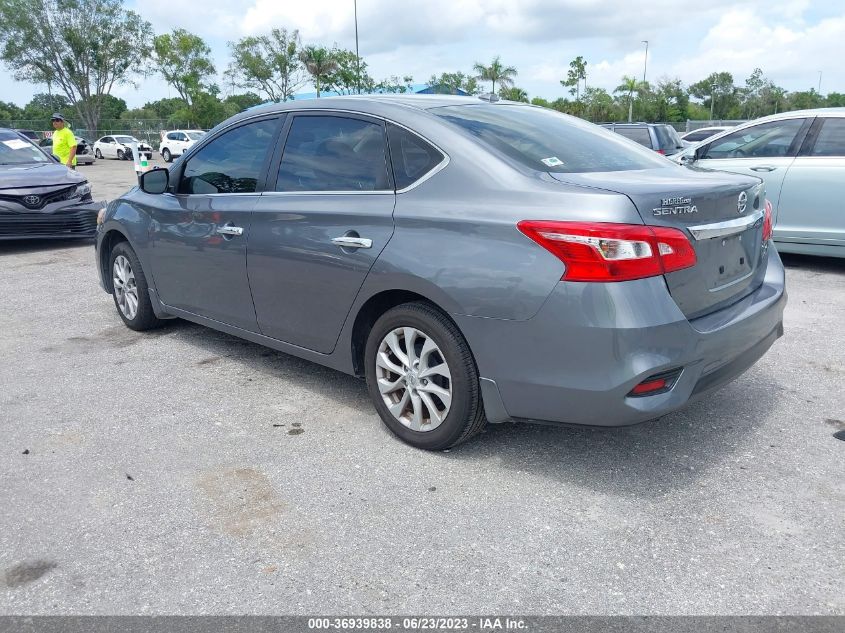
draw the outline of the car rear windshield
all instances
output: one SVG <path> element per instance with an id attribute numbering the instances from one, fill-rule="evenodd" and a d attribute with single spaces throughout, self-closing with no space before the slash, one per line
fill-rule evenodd
<path id="1" fill-rule="evenodd" d="M 597 126 L 545 108 L 526 106 L 484 104 L 431 108 L 430 112 L 456 125 L 482 141 L 494 151 L 535 170 L 559 173 L 626 171 L 665 166 L 665 160 L 646 150 L 642 150 L 616 135 Z"/>
<path id="2" fill-rule="evenodd" d="M 198 140 L 202 138 L 205 134 L 205 132 L 186 132 L 187 135 L 190 140 Z"/>
<path id="3" fill-rule="evenodd" d="M 676 131 L 673 127 L 666 125 L 656 125 L 655 130 L 659 143 L 659 148 L 664 150 L 669 149 L 680 149 L 684 147 L 683 143 Z"/>
<path id="4" fill-rule="evenodd" d="M 50 162 L 50 159 L 39 149 L 30 142 L 25 140 L 16 133 L 8 131 L 0 131 L 0 165 L 28 164 L 35 163 Z"/>

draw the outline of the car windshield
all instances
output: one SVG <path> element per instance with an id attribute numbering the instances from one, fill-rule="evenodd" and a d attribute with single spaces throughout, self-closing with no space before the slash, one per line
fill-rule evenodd
<path id="1" fill-rule="evenodd" d="M 140 143 L 139 139 L 129 136 L 116 136 L 115 138 L 117 142 L 124 144 L 129 143 Z"/>
<path id="2" fill-rule="evenodd" d="M 657 125 L 655 128 L 661 149 L 679 149 L 684 147 L 683 143 L 674 128 L 668 125 Z"/>
<path id="3" fill-rule="evenodd" d="M 482 141 L 495 151 L 535 170 L 559 173 L 626 171 L 665 166 L 665 160 L 646 150 L 642 150 L 615 134 L 594 125 L 560 113 L 540 107 L 500 105 L 467 105 L 432 108 L 430 112 L 456 125 Z"/>
<path id="4" fill-rule="evenodd" d="M 186 132 L 187 135 L 190 140 L 198 140 L 202 138 L 205 134 L 205 132 Z"/>
<path id="5" fill-rule="evenodd" d="M 26 164 L 50 162 L 50 159 L 40 150 L 30 142 L 25 140 L 15 133 L 6 131 L 0 131 L 0 164 L 5 165 Z"/>

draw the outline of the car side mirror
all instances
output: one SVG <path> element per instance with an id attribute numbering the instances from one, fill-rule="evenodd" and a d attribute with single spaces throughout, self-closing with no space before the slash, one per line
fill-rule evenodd
<path id="1" fill-rule="evenodd" d="M 141 190 L 149 194 L 163 194 L 168 190 L 169 184 L 169 170 L 158 168 L 141 174 L 139 178 Z"/>

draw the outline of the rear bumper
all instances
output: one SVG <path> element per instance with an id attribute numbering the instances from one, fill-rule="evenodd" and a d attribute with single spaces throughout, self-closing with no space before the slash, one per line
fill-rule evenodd
<path id="1" fill-rule="evenodd" d="M 662 277 L 610 284 L 560 282 L 537 316 L 525 322 L 455 316 L 473 351 L 482 377 L 488 380 L 484 398 L 497 395 L 489 382 L 494 382 L 501 400 L 488 406 L 506 418 L 599 426 L 625 426 L 660 417 L 718 389 L 753 365 L 783 333 L 782 316 L 786 301 L 784 269 L 774 248 L 769 249 L 765 281 L 755 292 L 727 308 L 688 322 L 672 299 Z M 682 372 L 669 392 L 643 397 L 629 397 L 632 388 L 650 376 L 678 368 Z"/>
<path id="2" fill-rule="evenodd" d="M 0 240 L 41 239 L 89 239 L 95 237 L 97 213 L 106 204 L 103 202 L 91 201 L 73 204 L 49 211 L 13 213 L 0 213 Z"/>

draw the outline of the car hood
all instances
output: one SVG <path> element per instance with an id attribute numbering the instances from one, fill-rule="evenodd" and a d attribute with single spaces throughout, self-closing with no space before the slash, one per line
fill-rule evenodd
<path id="1" fill-rule="evenodd" d="M 18 165 L 0 165 L 0 189 L 16 189 L 28 187 L 36 187 L 54 185 L 70 185 L 82 183 L 86 178 L 78 172 L 69 169 L 61 164 L 51 162 L 49 163 L 34 163 Z"/>

